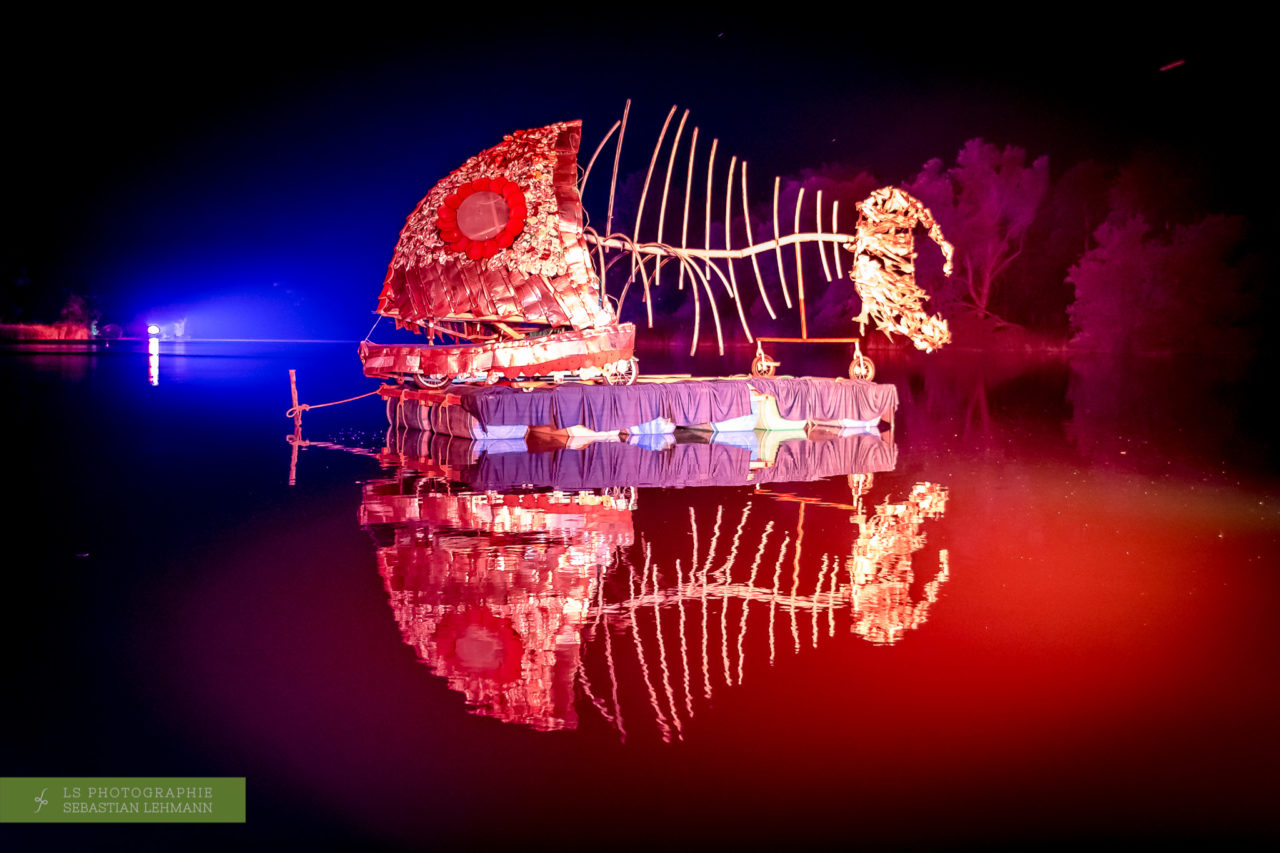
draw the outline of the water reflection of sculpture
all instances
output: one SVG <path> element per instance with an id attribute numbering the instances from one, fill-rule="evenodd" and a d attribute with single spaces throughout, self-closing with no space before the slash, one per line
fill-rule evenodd
<path id="1" fill-rule="evenodd" d="M 917 602 L 911 602 L 910 591 L 913 580 L 912 555 L 923 547 L 925 538 L 919 527 L 925 518 L 940 518 L 946 511 L 947 489 L 934 483 L 917 483 L 903 503 L 881 502 L 870 519 L 860 513 L 854 518 L 860 530 L 853 554 L 847 560 L 846 566 L 852 578 L 851 602 L 855 614 L 854 631 L 874 643 L 894 643 L 901 639 L 907 630 L 917 628 L 926 621 L 929 607 L 937 600 L 939 587 L 949 579 L 948 550 L 940 549 L 938 573 L 925 585 L 922 598 Z M 859 507 L 869 483 L 861 493 L 855 492 Z"/>
<path id="2" fill-rule="evenodd" d="M 441 490 L 443 480 L 412 476 L 366 486 L 362 520 L 379 541 L 379 562 L 404 639 L 480 713 L 546 730 L 578 727 L 575 687 L 622 739 L 639 716 L 643 730 L 669 740 L 681 738 L 698 705 L 711 701 L 714 688 L 742 684 L 748 657 L 773 664 L 782 650 L 817 646 L 820 635 L 834 636 L 839 621 L 872 642 L 894 642 L 922 623 L 947 576 L 945 551 L 940 553 L 941 569 L 917 603 L 911 603 L 911 555 L 925 546 L 921 523 L 945 511 L 946 490 L 922 482 L 900 503 L 885 497 L 868 515 L 862 508 L 871 475 L 850 476 L 853 502 L 819 500 L 764 488 L 666 491 L 650 507 L 668 506 L 667 517 L 637 511 L 634 496 L 594 490 L 501 494 Z M 858 533 L 844 553 L 805 549 L 806 514 L 823 542 L 830 541 L 821 526 L 857 524 Z M 679 495 L 688 520 L 670 519 L 672 498 Z"/>
<path id="3" fill-rule="evenodd" d="M 927 620 L 928 610 L 948 576 L 946 550 L 939 553 L 940 569 L 916 603 L 911 603 L 912 554 L 925 546 L 921 523 L 944 514 L 947 491 L 935 483 L 916 483 L 906 501 L 883 499 L 869 516 L 862 515 L 862 492 L 851 505 L 756 491 L 734 525 L 733 511 L 719 505 L 703 555 L 698 542 L 707 542 L 706 514 L 689 507 L 689 558 L 662 567 L 652 556 L 651 543 L 640 536 L 644 559 L 639 566 L 625 558 L 614 573 L 626 576 L 625 598 L 598 603 L 584 643 L 580 681 L 583 691 L 624 740 L 627 735 L 624 708 L 648 701 L 648 713 L 663 740 L 681 739 L 698 702 L 710 702 L 715 688 L 743 684 L 747 658 L 763 660 L 766 642 L 770 667 L 784 648 L 799 654 L 805 646 L 816 648 L 822 635 L 834 636 L 839 621 L 872 643 L 894 643 Z M 805 559 L 805 511 L 832 510 L 853 512 L 859 532 L 848 555 L 823 552 L 818 559 Z M 779 502 L 799 502 L 795 527 L 789 529 L 778 515 Z M 634 651 L 618 651 L 610 635 L 628 636 Z M 627 701 L 624 675 L 617 674 L 626 666 L 631 666 L 632 702 Z M 760 498 L 780 498 L 772 506 Z"/>
<path id="4" fill-rule="evenodd" d="M 628 506 L 609 497 L 579 500 L 552 493 L 515 495 L 389 491 L 402 483 L 427 484 L 426 479 L 385 481 L 367 485 L 361 515 L 362 524 L 381 533 L 378 561 L 404 640 L 479 713 L 545 730 L 576 726 L 572 685 L 577 666 L 580 630 L 601 567 L 610 565 L 615 548 L 631 545 L 633 534 Z"/>

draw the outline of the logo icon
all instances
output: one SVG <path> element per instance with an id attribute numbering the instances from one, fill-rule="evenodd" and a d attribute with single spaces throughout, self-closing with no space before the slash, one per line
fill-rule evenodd
<path id="1" fill-rule="evenodd" d="M 34 800 L 37 804 L 34 814 L 38 814 L 42 807 L 48 804 L 48 802 L 44 797 L 45 793 L 47 793 L 48 787 L 42 789 L 41 793 L 34 798 Z"/>

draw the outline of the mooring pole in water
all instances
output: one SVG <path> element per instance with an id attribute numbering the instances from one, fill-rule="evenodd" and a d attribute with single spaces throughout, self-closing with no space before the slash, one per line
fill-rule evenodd
<path id="1" fill-rule="evenodd" d="M 290 440 L 291 448 L 291 457 L 288 484 L 293 487 L 296 483 L 296 475 L 299 447 L 301 440 L 301 409 L 299 405 L 295 369 L 289 369 L 289 375 L 292 405 L 291 412 L 293 416 L 295 428 Z"/>
<path id="2" fill-rule="evenodd" d="M 293 416 L 296 430 L 300 429 L 301 425 L 301 409 L 299 405 L 298 394 L 296 380 L 296 369 L 289 369 L 289 375 Z"/>
<path id="3" fill-rule="evenodd" d="M 293 435 L 286 438 L 291 446 L 291 456 L 288 481 L 288 485 L 292 486 L 296 485 L 296 478 L 299 448 L 302 443 L 300 426 L 295 431 Z"/>

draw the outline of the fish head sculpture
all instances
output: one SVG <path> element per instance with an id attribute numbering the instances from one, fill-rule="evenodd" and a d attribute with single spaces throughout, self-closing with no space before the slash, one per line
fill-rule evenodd
<path id="1" fill-rule="evenodd" d="M 382 288 L 377 311 L 406 327 L 421 329 L 441 321 L 488 323 L 530 323 L 579 329 L 598 328 L 614 320 L 612 311 L 600 300 L 599 285 L 583 235 L 583 212 L 577 184 L 577 156 L 582 123 L 569 121 L 509 134 L 497 145 L 473 157 L 437 183 L 417 205 L 402 230 Z"/>

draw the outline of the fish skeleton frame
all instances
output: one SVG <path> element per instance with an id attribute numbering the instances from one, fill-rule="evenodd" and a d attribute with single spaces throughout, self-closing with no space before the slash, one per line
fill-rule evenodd
<path id="1" fill-rule="evenodd" d="M 899 188 L 884 186 L 859 203 L 854 233 L 838 231 L 839 201 L 834 203 L 825 229 L 822 190 L 816 192 L 816 228 L 800 231 L 805 189 L 799 190 L 789 232 L 783 234 L 779 216 L 780 177 L 774 179 L 771 240 L 754 241 L 748 193 L 747 162 L 731 156 L 726 175 L 716 177 L 717 139 L 712 140 L 706 162 L 705 199 L 693 210 L 699 129 L 691 128 L 681 203 L 672 198 L 673 175 L 690 111 L 683 111 L 667 148 L 655 236 L 650 240 L 639 239 L 655 173 L 678 108 L 671 107 L 653 149 L 630 233 L 614 230 L 619 167 L 631 102 L 601 141 L 579 177 L 577 155 L 582 123 L 570 121 L 510 134 L 436 184 L 407 220 L 383 286 L 377 313 L 395 319 L 398 326 L 472 342 L 528 340 L 529 335 L 619 327 L 618 314 L 634 283 L 642 291 L 649 327 L 653 322 L 652 289 L 660 284 L 664 265 L 675 262 L 681 291 L 688 279 L 694 302 L 691 354 L 696 353 L 706 299 L 721 356 L 724 352 L 724 330 L 716 298 L 722 292 L 733 303 L 747 341 L 755 342 L 747 321 L 734 261 L 749 262 L 763 305 L 772 319 L 778 317 L 761 272 L 760 255 L 773 252 L 784 306 L 794 308 L 783 260 L 784 248 L 793 247 L 796 296 L 805 341 L 805 273 L 800 247 L 816 243 L 825 281 L 843 278 L 840 247 L 853 254 L 848 273 L 861 299 L 860 334 L 870 319 L 887 337 L 899 332 L 920 349 L 930 352 L 951 340 L 946 320 L 923 310 L 928 296 L 915 284 L 913 229 L 922 225 L 945 254 L 944 274 L 951 275 L 953 250 L 926 206 Z M 616 136 L 604 233 L 584 223 L 581 196 L 605 145 Z M 606 277 L 619 261 L 630 265 L 617 299 L 605 292 Z M 702 246 L 689 245 L 690 220 L 701 213 Z M 741 216 L 746 238 L 734 247 L 735 206 Z M 713 205 L 713 194 L 723 184 L 723 204 Z M 668 209 L 680 211 L 680 222 L 668 221 Z M 724 222 L 719 241 L 713 241 L 713 212 L 716 229 Z"/>

